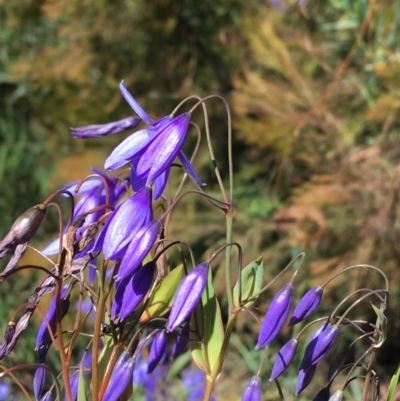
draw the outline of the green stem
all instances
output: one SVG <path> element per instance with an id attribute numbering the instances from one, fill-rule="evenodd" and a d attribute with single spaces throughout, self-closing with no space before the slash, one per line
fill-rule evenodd
<path id="1" fill-rule="evenodd" d="M 226 290 L 228 302 L 228 313 L 230 314 L 233 309 L 233 291 L 231 281 L 231 248 L 232 247 L 228 246 L 225 251 L 225 268 Z M 232 207 L 226 212 L 226 229 L 227 227 L 226 236 L 226 243 L 228 244 L 232 242 L 232 226 L 233 218 Z"/>

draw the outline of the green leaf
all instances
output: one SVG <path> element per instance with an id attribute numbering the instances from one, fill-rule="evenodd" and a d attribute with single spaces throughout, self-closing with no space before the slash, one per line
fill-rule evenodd
<path id="1" fill-rule="evenodd" d="M 382 337 L 379 345 L 375 345 L 376 349 L 377 348 L 386 340 L 387 336 L 387 319 L 382 310 L 378 308 L 373 304 L 371 302 L 371 305 L 375 312 L 378 318 L 376 324 L 376 326 L 381 328 L 382 333 Z"/>
<path id="2" fill-rule="evenodd" d="M 87 401 L 86 384 L 86 380 L 83 372 L 83 368 L 81 364 L 79 371 L 79 377 L 78 388 L 77 401 Z"/>
<path id="3" fill-rule="evenodd" d="M 395 372 L 395 373 L 392 377 L 389 385 L 388 392 L 387 396 L 386 401 L 392 401 L 394 397 L 397 385 L 398 385 L 400 374 L 400 364 L 399 364 Z"/>
<path id="4" fill-rule="evenodd" d="M 242 302 L 242 305 L 239 305 L 239 280 L 235 285 L 233 292 L 233 296 L 234 304 L 237 308 L 241 308 L 243 306 L 249 307 L 256 301 L 256 297 L 250 301 L 243 303 L 243 301 L 249 298 L 256 293 L 261 290 L 264 269 L 263 262 L 263 257 L 261 256 L 253 261 L 244 268 L 241 273 L 242 290 L 242 294 L 241 298 Z"/>
<path id="5" fill-rule="evenodd" d="M 196 333 L 191 333 L 190 339 L 191 349 L 192 357 L 197 366 L 206 373 L 210 375 L 218 361 L 224 338 L 224 330 L 220 307 L 213 288 L 211 269 L 209 269 L 207 286 L 202 296 L 202 303 L 197 307 L 191 323 L 191 328 Z"/>
<path id="6" fill-rule="evenodd" d="M 163 315 L 168 312 L 170 308 L 172 303 L 173 297 L 184 275 L 183 265 L 181 264 L 174 269 L 169 273 L 155 290 L 152 295 L 145 310 L 140 318 L 140 322 L 143 323 L 154 317 L 158 317 Z"/>

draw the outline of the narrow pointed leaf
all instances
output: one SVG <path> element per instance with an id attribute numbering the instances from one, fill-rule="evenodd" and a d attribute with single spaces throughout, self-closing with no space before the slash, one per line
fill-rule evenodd
<path id="1" fill-rule="evenodd" d="M 82 366 L 81 365 L 79 371 L 79 375 L 78 392 L 77 401 L 88 401 L 86 389 L 86 380 Z"/>

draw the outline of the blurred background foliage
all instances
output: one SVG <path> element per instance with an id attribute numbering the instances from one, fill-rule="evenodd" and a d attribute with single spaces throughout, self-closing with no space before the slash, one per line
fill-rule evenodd
<path id="1" fill-rule="evenodd" d="M 245 262 L 264 253 L 266 278 L 274 276 L 298 251 L 307 251 L 307 260 L 298 278 L 298 297 L 308 288 L 351 264 L 367 263 L 379 266 L 389 275 L 391 287 L 390 329 L 400 331 L 400 296 L 398 287 L 400 252 L 399 158 L 400 154 L 400 2 L 393 0 L 281 0 L 261 1 L 127 0 L 122 1 L 96 0 L 0 0 L 0 211 L 2 236 L 17 215 L 64 183 L 85 176 L 90 166 L 101 167 L 105 156 L 122 136 L 90 141 L 72 141 L 67 127 L 106 122 L 129 115 L 130 111 L 117 89 L 121 78 L 143 107 L 155 115 L 165 115 L 183 98 L 192 94 L 221 94 L 230 102 L 233 112 L 234 132 L 236 240 L 243 245 Z M 186 211 L 185 218 L 174 223 L 173 232 L 177 235 L 184 227 L 198 254 L 222 241 L 224 226 L 203 202 L 188 204 L 182 206 Z M 248 379 L 248 371 L 237 369 L 237 357 L 251 361 L 260 357 L 252 353 L 252 326 L 244 318 L 227 373 L 240 381 Z M 222 171 L 226 174 L 226 121 L 223 107 L 215 101 L 209 109 L 215 149 Z M 351 278 L 343 276 L 328 288 L 326 310 L 343 297 L 343 293 L 363 284 L 373 286 L 375 278 L 355 270 Z M 388 352 L 381 353 L 377 369 L 386 381 L 398 362 L 399 348 L 397 338 L 388 339 Z M 199 154 L 197 164 L 203 179 L 213 191 L 212 167 L 203 149 Z M 12 287 L 26 298 L 31 290 L 22 281 L 15 281 Z M 232 389 L 231 382 L 222 380 L 219 391 L 226 396 Z M 20 299 L 4 300 L 3 283 L 1 304 L 19 305 Z M 9 308 L 1 308 L 2 328 L 9 317 Z M 272 292 L 265 295 L 260 310 L 267 308 Z"/>

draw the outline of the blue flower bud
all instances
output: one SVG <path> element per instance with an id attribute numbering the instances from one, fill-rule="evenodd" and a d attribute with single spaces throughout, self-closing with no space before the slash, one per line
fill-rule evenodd
<path id="1" fill-rule="evenodd" d="M 46 392 L 42 398 L 41 397 L 40 401 L 53 401 L 53 397 L 51 392 L 49 391 L 47 392 Z"/>
<path id="2" fill-rule="evenodd" d="M 45 383 L 46 375 L 46 369 L 43 367 L 38 367 L 35 372 L 33 380 L 33 387 L 35 399 L 38 400 L 42 397 Z"/>
<path id="3" fill-rule="evenodd" d="M 80 138 L 97 138 L 110 135 L 116 134 L 124 131 L 128 129 L 136 127 L 141 121 L 141 119 L 137 117 L 132 116 L 117 121 L 104 124 L 92 125 L 76 128 L 71 128 L 71 133 L 73 137 Z"/>
<path id="4" fill-rule="evenodd" d="M 271 376 L 269 380 L 272 381 L 279 377 L 288 367 L 292 361 L 295 355 L 298 345 L 298 340 L 295 339 L 291 339 L 281 348 L 274 363 L 272 370 Z"/>
<path id="5" fill-rule="evenodd" d="M 208 264 L 204 262 L 196 267 L 191 271 L 188 274 L 181 282 L 176 292 L 172 303 L 169 317 L 167 322 L 166 331 L 171 332 L 183 323 L 192 313 L 199 302 L 206 286 L 209 266 Z"/>
<path id="6" fill-rule="evenodd" d="M 316 364 L 304 369 L 300 369 L 298 375 L 296 383 L 295 393 L 295 397 L 296 396 L 306 388 L 310 383 L 315 373 L 317 365 Z"/>
<path id="7" fill-rule="evenodd" d="M 261 381 L 259 377 L 258 376 L 254 376 L 250 381 L 243 392 L 242 396 L 241 401 L 261 401 L 262 394 Z"/>
<path id="8" fill-rule="evenodd" d="M 108 385 L 103 397 L 103 400 L 112 401 L 116 401 L 121 395 L 125 390 L 132 380 L 132 376 L 134 368 L 135 363 L 133 359 L 129 355 L 125 350 L 120 356 L 117 361 L 115 365 Z"/>
<path id="9" fill-rule="evenodd" d="M 142 227 L 138 230 L 126 249 L 125 253 L 120 265 L 117 277 L 118 280 L 129 276 L 137 270 L 151 249 L 156 239 L 162 224 L 158 220 L 153 220 Z"/>
<path id="10" fill-rule="evenodd" d="M 313 401 L 329 401 L 330 397 L 330 391 L 328 387 L 325 387 L 321 389 L 313 399 Z"/>
<path id="11" fill-rule="evenodd" d="M 274 297 L 268 309 L 260 330 L 257 344 L 255 348 L 257 350 L 266 346 L 274 340 L 278 334 L 286 320 L 290 310 L 293 293 L 293 285 L 284 285 L 281 289 Z"/>
<path id="12" fill-rule="evenodd" d="M 78 393 L 79 377 L 79 372 L 77 372 L 70 376 L 69 383 L 70 381 L 70 386 L 72 398 L 73 401 L 76 401 Z M 64 401 L 68 401 L 67 395 L 66 397 L 65 395 Z"/>
<path id="13" fill-rule="evenodd" d="M 337 326 L 329 323 L 328 324 L 324 323 L 315 333 L 311 338 L 306 348 L 305 353 L 300 365 L 300 369 L 305 369 L 313 365 L 315 365 L 322 359 L 323 359 L 328 352 L 332 347 L 338 335 L 339 330 Z"/>
<path id="14" fill-rule="evenodd" d="M 297 305 L 294 311 L 290 320 L 290 325 L 294 325 L 300 322 L 305 319 L 313 313 L 319 305 L 321 301 L 323 293 L 323 288 L 318 286 L 311 289 L 303 296 Z"/>
<path id="15" fill-rule="evenodd" d="M 148 361 L 148 367 L 147 372 L 152 373 L 159 363 L 166 354 L 167 346 L 167 336 L 165 331 L 159 331 L 154 337 L 150 350 Z"/>
<path id="16" fill-rule="evenodd" d="M 155 270 L 155 264 L 153 260 L 137 270 L 131 277 L 127 277 L 118 282 L 115 296 L 112 303 L 111 314 L 112 319 L 114 320 L 118 318 L 121 321 L 125 320 L 129 315 L 135 311 L 135 310 L 145 297 L 149 290 L 153 281 L 153 278 Z"/>
<path id="17" fill-rule="evenodd" d="M 171 358 L 176 359 L 179 355 L 183 353 L 188 344 L 188 331 L 183 329 L 182 329 L 176 337 L 176 338 L 173 344 L 171 352 Z"/>

